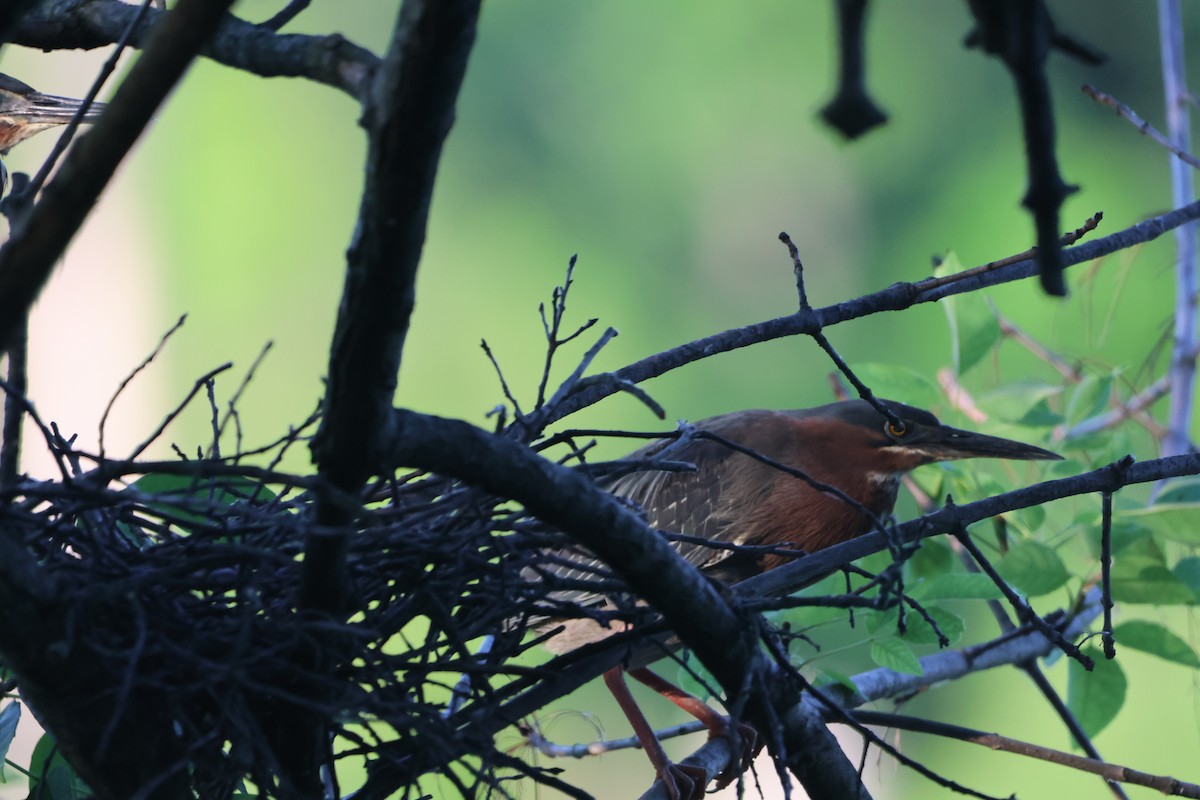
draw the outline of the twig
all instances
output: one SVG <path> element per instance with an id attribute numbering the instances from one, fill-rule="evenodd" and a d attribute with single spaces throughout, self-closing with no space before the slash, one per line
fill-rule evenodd
<path id="1" fill-rule="evenodd" d="M 1014 610 L 1022 623 L 1031 624 L 1059 647 L 1064 653 L 1078 661 L 1086 670 L 1091 671 L 1094 667 L 1094 662 L 1075 645 L 1064 637 L 1060 630 L 1050 625 L 1029 606 L 1003 579 L 975 544 L 966 529 L 962 528 L 954 532 L 955 537 L 971 555 L 974 560 L 1000 590 Z"/>
<path id="2" fill-rule="evenodd" d="M 170 424 L 184 409 L 201 389 L 205 388 L 211 380 L 221 373 L 233 367 L 231 362 L 226 362 L 197 379 L 185 397 L 164 419 L 148 438 L 136 447 L 126 459 L 130 461 L 136 460 L 165 430 Z"/>
<path id="3" fill-rule="evenodd" d="M 858 721 L 867 724 L 880 725 L 936 735 L 981 745 L 992 749 L 1023 755 L 1061 765 L 1100 776 L 1106 779 L 1155 789 L 1167 795 L 1200 799 L 1200 786 L 1183 782 L 1169 776 L 1159 776 L 1134 770 L 1128 767 L 1088 758 L 996 734 L 929 720 L 881 712 L 859 711 L 854 714 Z"/>
<path id="4" fill-rule="evenodd" d="M 1112 611 L 1113 607 L 1111 580 L 1112 554 L 1112 492 L 1102 492 L 1101 566 L 1102 570 L 1102 603 L 1104 610 L 1102 633 L 1103 652 L 1106 658 L 1112 660 L 1116 655 L 1113 637 Z"/>
<path id="5" fill-rule="evenodd" d="M 949 275 L 928 278 L 915 284 L 923 291 L 951 284 L 969 278 L 985 274 L 1010 265 L 1035 258 L 1038 252 L 1038 247 L 1032 247 L 1026 251 Z M 1095 229 L 1103 218 L 1103 212 L 1097 212 L 1084 223 L 1081 227 L 1062 236 L 1058 242 L 1061 247 L 1070 246 Z"/>
<path id="6" fill-rule="evenodd" d="M 993 312 L 996 317 L 1001 333 L 1022 347 L 1037 358 L 1055 369 L 1064 380 L 1072 384 L 1077 384 L 1082 380 L 1083 375 L 1079 367 L 1069 364 L 1062 357 L 1051 351 L 1008 319 L 1002 315 L 993 307 Z"/>
<path id="7" fill-rule="evenodd" d="M 1015 665 L 1027 675 L 1061 721 L 1077 744 L 1091 758 L 1102 761 L 1101 756 L 1088 734 L 1040 667 L 1036 658 L 1030 658 L 1019 662 Z M 1016 630 L 1002 604 L 996 600 L 988 600 L 987 605 L 996 620 L 1003 636 Z M 1127 795 L 1118 783 L 1106 780 L 1106 784 L 1116 800 L 1129 800 Z M 979 572 L 979 567 L 960 546 L 958 552 L 963 563 L 970 572 Z M 1091 594 L 1095 594 L 1094 588 Z"/>
<path id="8" fill-rule="evenodd" d="M 1200 161 L 1184 149 L 1173 143 L 1148 122 L 1144 120 L 1128 106 L 1106 93 L 1101 91 L 1089 84 L 1085 83 L 1080 90 L 1097 102 L 1110 108 L 1119 116 L 1125 119 L 1135 126 L 1140 132 L 1174 154 L 1181 160 L 1195 168 L 1200 168 Z"/>
<path id="9" fill-rule="evenodd" d="M 106 453 L 105 437 L 106 426 L 110 414 L 117 400 L 127 387 L 139 373 L 148 367 L 163 350 L 169 340 L 185 323 L 188 315 L 184 314 L 179 318 L 175 324 L 162 335 L 154 348 L 121 382 L 107 403 L 100 419 L 98 430 L 98 439 L 99 455 L 102 460 Z"/>
<path id="10" fill-rule="evenodd" d="M 1170 390 L 1170 380 L 1164 376 L 1116 407 L 1089 419 L 1083 420 L 1060 434 L 1061 438 L 1067 440 L 1084 436 L 1108 429 L 1128 419 L 1135 417 L 1147 409 Z"/>
<path id="11" fill-rule="evenodd" d="M 273 342 L 268 340 L 263 346 L 247 370 L 241 381 L 229 399 L 226 411 L 221 420 L 218 431 L 218 437 L 223 434 L 229 421 L 237 418 L 237 405 L 242 396 L 249 386 L 258 370 L 273 347 Z M 241 453 L 241 436 L 239 423 L 238 443 L 237 450 Z"/>
<path id="12" fill-rule="evenodd" d="M 898 311 L 951 296 L 1030 277 L 1036 273 L 1036 265 L 1028 259 L 964 277 L 962 273 L 949 277 L 948 284 L 934 277 L 917 283 L 898 283 L 880 291 L 844 302 L 806 312 L 799 312 L 706 336 L 644 358 L 613 373 L 620 380 L 639 383 L 666 373 L 682 365 L 763 342 L 801 334 L 878 313 Z M 1200 217 L 1200 203 L 1195 203 L 1138 223 L 1128 228 L 1062 252 L 1065 266 L 1077 265 L 1155 239 L 1170 230 Z M 552 416 L 551 423 L 592 404 L 618 391 L 615 387 L 598 386 L 567 399 Z"/>
<path id="13" fill-rule="evenodd" d="M 1162 439 L 1161 454 L 1167 456 L 1188 452 L 1190 445 L 1190 431 L 1195 391 L 1196 352 L 1198 339 L 1197 322 L 1197 294 L 1198 288 L 1196 226 L 1188 225 L 1176 231 L 1174 335 L 1170 365 L 1167 372 L 1171 385 L 1166 436 Z M 1181 150 L 1190 144 L 1191 134 L 1184 50 L 1182 12 L 1179 0 L 1158 0 L 1163 78 L 1168 136 Z M 1187 204 L 1194 199 L 1193 173 L 1178 160 L 1172 159 L 1170 165 L 1173 198 Z"/>
<path id="14" fill-rule="evenodd" d="M 627 749 L 639 749 L 642 745 L 636 736 L 619 739 L 604 740 L 566 745 L 557 744 L 549 740 L 534 727 L 524 727 L 527 742 L 541 754 L 553 758 L 582 758 Z M 705 729 L 704 723 L 696 720 L 656 731 L 655 735 L 660 741 L 697 732 Z"/>
<path id="15" fill-rule="evenodd" d="M 818 344 L 852 385 L 861 398 L 868 402 L 891 425 L 901 430 L 905 428 L 905 424 L 895 413 L 876 397 L 869 387 L 856 376 L 848 365 L 824 335 L 819 323 L 815 330 L 808 332 L 810 337 Z M 803 265 L 797 247 L 786 232 L 781 232 L 777 238 L 785 244 L 793 263 L 793 268 L 801 313 L 812 313 L 806 291 L 803 275 Z"/>
<path id="16" fill-rule="evenodd" d="M 985 423 L 988 419 L 987 414 L 979 409 L 970 393 L 959 381 L 952 369 L 942 368 L 937 371 L 937 379 L 950 406 L 964 415 L 973 423 L 978 424 Z"/>
<path id="17" fill-rule="evenodd" d="M 3 406 L 3 422 L 0 431 L 0 487 L 8 488 L 15 484 L 19 474 L 23 424 L 25 415 L 26 396 L 28 387 L 27 379 L 28 319 L 18 326 L 13 342 L 7 352 L 7 374 L 5 384 L 5 398 Z"/>

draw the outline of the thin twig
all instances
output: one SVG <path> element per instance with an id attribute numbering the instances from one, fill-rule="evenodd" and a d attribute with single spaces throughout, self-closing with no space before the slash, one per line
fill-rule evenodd
<path id="1" fill-rule="evenodd" d="M 1184 149 L 1171 142 L 1168 138 L 1141 117 L 1128 106 L 1110 95 L 1101 91 L 1089 84 L 1085 83 L 1080 90 L 1097 102 L 1110 108 L 1119 116 L 1127 120 L 1137 128 L 1140 133 L 1148 137 L 1172 153 L 1184 162 L 1195 168 L 1200 168 L 1200 161 Z"/>
<path id="2" fill-rule="evenodd" d="M 1102 493 L 1101 565 L 1102 571 L 1102 603 L 1104 610 L 1102 633 L 1103 652 L 1107 659 L 1112 660 L 1116 655 L 1113 635 L 1112 612 L 1113 606 L 1111 580 L 1112 552 L 1112 505 L 1113 493 L 1107 491 Z"/>
<path id="3" fill-rule="evenodd" d="M 857 711 L 854 715 L 859 722 L 898 728 L 945 737 L 981 745 L 993 749 L 1027 756 L 1101 776 L 1107 780 L 1123 782 L 1155 789 L 1167 795 L 1200 799 L 1200 786 L 1169 777 L 1150 774 L 1119 765 L 1084 757 L 996 734 L 939 722 L 883 712 Z"/>
<path id="4" fill-rule="evenodd" d="M 1013 608 L 1021 622 L 1031 624 L 1040 632 L 1056 644 L 1064 653 L 1073 658 L 1089 671 L 1094 668 L 1094 662 L 1075 645 L 1064 637 L 1059 629 L 1046 623 L 1003 579 L 971 539 L 970 534 L 963 528 L 954 532 L 955 536 L 979 566 L 1000 590 Z"/>
<path id="5" fill-rule="evenodd" d="M 1038 252 L 1035 246 L 1023 252 L 946 276 L 928 278 L 915 284 L 920 290 L 925 291 L 957 282 L 993 271 L 1006 266 L 1035 258 Z M 1097 212 L 1079 228 L 1063 235 L 1059 241 L 1061 247 L 1070 246 L 1095 229 L 1103 218 L 1103 212 Z"/>
<path id="6" fill-rule="evenodd" d="M 2 430 L 0 430 L 0 487 L 10 487 L 16 482 L 19 475 L 23 424 L 24 420 L 27 389 L 28 321 L 26 318 L 16 329 L 12 345 L 7 352 L 7 371 Z"/>
<path id="7" fill-rule="evenodd" d="M 162 351 L 169 340 L 184 324 L 187 318 L 186 313 L 179 318 L 175 324 L 162 335 L 151 353 L 130 372 L 121 382 L 107 403 L 100 419 L 98 431 L 98 444 L 100 457 L 104 458 L 106 450 L 105 433 L 108 418 L 117 400 L 125 389 L 140 372 L 147 368 Z"/>

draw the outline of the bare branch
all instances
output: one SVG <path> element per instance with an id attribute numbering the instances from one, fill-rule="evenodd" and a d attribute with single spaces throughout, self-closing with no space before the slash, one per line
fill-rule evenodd
<path id="1" fill-rule="evenodd" d="M 950 283 L 938 283 L 936 278 L 912 283 L 897 283 L 887 289 L 809 312 L 801 310 L 794 314 L 733 329 L 698 339 L 635 362 L 613 373 L 620 380 L 639 383 L 695 361 L 762 342 L 800 334 L 806 334 L 844 322 L 882 312 L 901 310 L 947 297 L 1024 279 L 1037 274 L 1037 267 L 1032 257 L 984 272 L 971 274 Z M 1063 267 L 1075 266 L 1156 238 L 1165 233 L 1200 217 L 1200 203 L 1195 203 L 1136 224 L 1124 230 L 1062 252 Z M 548 423 L 595 403 L 615 392 L 615 388 L 599 386 L 568 398 L 556 411 Z"/>
<path id="2" fill-rule="evenodd" d="M 1100 776 L 1107 780 L 1148 787 L 1167 795 L 1200 799 L 1200 786 L 1166 776 L 1149 774 L 1123 766 L 1077 755 L 996 734 L 944 723 L 895 714 L 867 711 L 854 714 L 858 722 L 936 735 L 976 744 L 992 749 L 1031 757 Z"/>
<path id="3" fill-rule="evenodd" d="M 264 77 L 305 77 L 339 89 L 362 101 L 380 60 L 372 53 L 336 34 L 321 36 L 275 33 L 269 28 L 255 25 L 225 14 L 212 40 L 201 48 L 201 54 L 219 63 Z M 49 0 L 41 3 L 14 28 L 9 40 L 16 44 L 44 50 L 63 49 L 87 49 L 108 46 L 118 41 L 137 11 L 136 7 L 117 0 L 92 0 L 84 4 L 67 0 Z M 131 42 L 134 46 L 145 47 L 150 32 L 162 16 L 162 12 L 152 12 L 148 20 L 135 28 Z"/>

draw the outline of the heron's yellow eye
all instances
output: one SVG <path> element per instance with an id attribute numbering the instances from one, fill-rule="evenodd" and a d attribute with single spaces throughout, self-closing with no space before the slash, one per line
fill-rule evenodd
<path id="1" fill-rule="evenodd" d="M 886 432 L 891 436 L 897 438 L 902 438 L 909 433 L 909 427 L 903 421 L 898 420 L 894 421 L 888 421 L 885 425 Z"/>

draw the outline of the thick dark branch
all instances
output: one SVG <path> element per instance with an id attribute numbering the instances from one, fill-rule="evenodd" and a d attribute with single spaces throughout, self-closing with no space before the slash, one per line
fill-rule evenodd
<path id="1" fill-rule="evenodd" d="M 349 249 L 345 283 L 331 350 L 323 421 L 313 446 L 321 477 L 338 490 L 355 493 L 369 476 L 378 472 L 378 445 L 388 428 L 400 361 L 414 303 L 416 274 L 424 242 L 431 195 L 443 144 L 454 120 L 455 106 L 475 36 L 480 0 L 407 0 L 402 6 L 389 50 L 366 98 L 363 121 L 369 138 L 365 183 L 354 241 Z M 333 610 L 340 605 L 344 543 L 339 539 L 309 537 L 302 602 L 306 607 Z M 317 508 L 321 524 L 341 524 L 355 512 L 325 497 Z"/>
<path id="2" fill-rule="evenodd" d="M 812 798 L 852 798 L 859 792 L 860 779 L 830 733 L 810 713 L 789 715 L 779 728 L 780 711 L 797 707 L 801 690 L 759 652 L 756 618 L 732 608 L 713 584 L 679 557 L 675 550 L 620 501 L 600 489 L 588 477 L 539 457 L 521 444 L 462 422 L 398 410 L 391 450 L 395 465 L 415 466 L 451 476 L 492 493 L 517 500 L 540 519 L 560 529 L 608 563 L 632 590 L 661 612 L 684 643 L 693 650 L 729 694 L 731 706 L 742 708 L 743 717 L 762 731 L 778 731 L 789 755 L 789 764 Z"/>
<path id="3" fill-rule="evenodd" d="M 39 203 L 14 222 L 12 236 L 0 251 L 0 350 L 10 347 L 18 325 L 38 295 L 51 270 L 83 222 L 118 165 L 154 113 L 215 27 L 233 0 L 181 0 L 172 11 L 164 15 L 148 39 L 142 58 L 137 62 L 92 131 L 78 140 L 53 181 L 47 186 Z"/>
<path id="4" fill-rule="evenodd" d="M 318 36 L 274 33 L 271 29 L 254 25 L 227 15 L 217 29 L 215 36 L 201 49 L 201 54 L 219 63 L 265 77 L 304 77 L 342 90 L 361 100 L 378 64 L 378 57 L 338 35 Z M 120 39 L 137 11 L 137 7 L 115 0 L 93 0 L 83 3 L 72 0 L 51 0 L 42 4 L 13 28 L 9 40 L 16 44 L 45 50 L 64 49 L 89 49 L 111 45 Z M 143 47 L 148 34 L 163 13 L 151 11 L 144 24 L 135 29 L 131 42 L 135 47 Z"/>
<path id="5" fill-rule="evenodd" d="M 865 28 L 868 0 L 835 0 L 839 38 L 839 83 L 834 97 L 821 110 L 821 116 L 830 125 L 849 139 L 855 139 L 887 121 L 887 115 L 872 99 L 866 87 L 865 52 Z"/>
<path id="6" fill-rule="evenodd" d="M 1051 48 L 1069 43 L 1075 48 L 1077 44 L 1058 33 L 1042 0 L 1008 0 L 1000 3 L 973 1 L 968 3 L 979 25 L 970 40 L 1001 60 L 1013 78 L 1020 106 L 1027 161 L 1028 185 L 1023 203 L 1034 216 L 1042 286 L 1049 295 L 1065 296 L 1059 243 L 1059 212 L 1064 198 L 1076 188 L 1066 184 L 1060 176 L 1055 153 L 1056 129 L 1045 63 Z"/>
<path id="7" fill-rule="evenodd" d="M 898 311 L 958 294 L 970 292 L 1031 277 L 1038 272 L 1036 260 L 1031 258 L 985 272 L 972 274 L 959 281 L 947 282 L 942 279 L 895 284 L 884 290 L 810 312 L 802 311 L 782 317 L 729 330 L 693 341 L 635 362 L 612 374 L 622 383 L 640 383 L 691 362 L 765 341 L 801 334 L 811 334 L 822 328 L 884 311 Z M 1199 202 L 1150 219 L 1108 236 L 1062 251 L 1062 262 L 1067 268 L 1155 239 L 1164 233 L 1200 217 Z M 617 391 L 613 385 L 595 385 L 568 398 L 554 410 L 553 421 L 593 404 Z"/>

